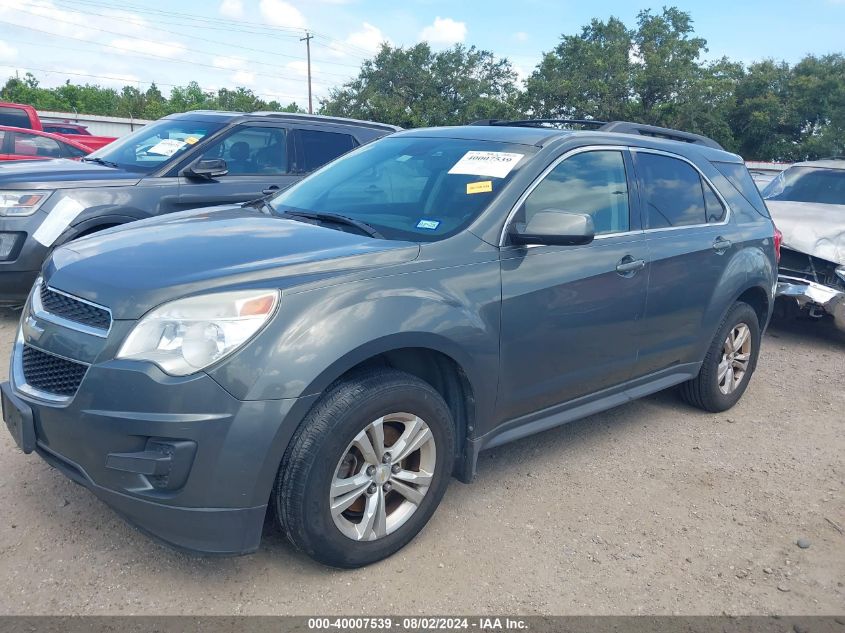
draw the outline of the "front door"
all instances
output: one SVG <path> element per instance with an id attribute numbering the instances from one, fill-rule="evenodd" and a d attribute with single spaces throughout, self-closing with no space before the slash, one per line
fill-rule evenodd
<path id="1" fill-rule="evenodd" d="M 502 303 L 500 374 L 497 408 L 499 422 L 519 417 L 625 382 L 634 374 L 637 358 L 640 321 L 645 308 L 648 273 L 648 255 L 628 177 L 632 170 L 628 151 L 622 148 L 579 150 L 561 160 L 528 194 L 512 221 L 525 223 L 536 211 L 556 210 L 591 214 L 597 235 L 590 245 L 521 247 L 504 245 L 501 251 Z"/>
<path id="2" fill-rule="evenodd" d="M 285 188 L 302 177 L 291 172 L 291 144 L 288 138 L 288 130 L 279 126 L 254 124 L 236 126 L 231 133 L 210 145 L 202 155 L 204 159 L 219 158 L 225 160 L 229 174 L 213 179 L 195 178 L 179 175 L 179 194 L 173 210 L 186 209 L 223 204 L 240 203 L 256 199 L 273 191 Z"/>

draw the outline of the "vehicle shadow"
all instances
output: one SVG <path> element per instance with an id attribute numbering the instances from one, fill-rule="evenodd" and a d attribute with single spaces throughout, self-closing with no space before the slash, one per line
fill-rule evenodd
<path id="1" fill-rule="evenodd" d="M 823 345 L 845 352 L 845 332 L 838 329 L 830 318 L 815 319 L 803 318 L 789 318 L 774 316 L 765 334 L 765 338 L 773 338 L 800 344 Z"/>

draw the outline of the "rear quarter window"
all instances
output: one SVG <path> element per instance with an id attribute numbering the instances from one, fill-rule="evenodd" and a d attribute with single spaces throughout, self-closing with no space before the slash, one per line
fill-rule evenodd
<path id="1" fill-rule="evenodd" d="M 23 109 L 3 106 L 4 107 L 0 107 L 0 125 L 23 128 L 31 128 L 32 126 L 28 115 Z"/>
<path id="2" fill-rule="evenodd" d="M 750 205 L 759 213 L 765 217 L 770 217 L 768 210 L 761 196 L 759 191 L 747 169 L 743 163 L 734 163 L 715 161 L 710 161 L 713 165 L 729 182 Z"/>

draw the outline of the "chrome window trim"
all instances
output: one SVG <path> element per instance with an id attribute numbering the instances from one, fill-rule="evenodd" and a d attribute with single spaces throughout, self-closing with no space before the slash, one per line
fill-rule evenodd
<path id="1" fill-rule="evenodd" d="M 504 248 L 507 231 L 514 217 L 527 198 L 542 181 L 562 162 L 572 156 L 583 152 L 604 150 L 613 151 L 624 151 L 650 153 L 677 159 L 689 164 L 712 189 L 719 200 L 726 210 L 725 219 L 717 223 L 704 222 L 700 224 L 631 230 L 622 232 L 600 234 L 595 236 L 594 240 L 643 233 L 653 233 L 716 226 L 723 226 L 729 224 L 732 216 L 732 209 L 719 190 L 712 182 L 699 168 L 696 164 L 683 156 L 662 150 L 634 146 L 616 145 L 590 145 L 569 150 L 554 160 L 529 186 L 523 193 L 509 212 L 501 232 L 498 246 Z"/>
<path id="2" fill-rule="evenodd" d="M 102 338 L 107 338 L 110 332 L 113 322 L 113 316 L 111 310 L 106 307 L 72 295 L 51 287 L 47 286 L 50 291 L 91 306 L 106 311 L 109 315 L 109 328 L 105 330 L 87 325 L 55 314 L 45 310 L 41 301 L 41 289 L 44 285 L 43 278 L 39 277 L 35 284 L 33 291 L 31 302 L 31 311 L 38 317 L 44 320 L 66 328 Z"/>
<path id="3" fill-rule="evenodd" d="M 548 175 L 553 170 L 562 162 L 573 155 L 586 152 L 599 150 L 618 151 L 623 152 L 629 149 L 627 146 L 617 145 L 590 145 L 572 149 L 566 152 L 554 160 L 535 179 L 518 199 L 507 216 L 501 232 L 498 247 L 506 247 L 505 240 L 508 228 L 517 212 L 527 198 Z M 628 231 L 596 235 L 594 239 L 598 239 L 622 235 L 635 234 L 642 232 L 639 230 L 630 230 Z M 630 203 L 629 205 L 629 222 L 630 220 Z M 626 180 L 628 179 L 627 170 L 626 171 Z M 628 188 L 630 197 L 630 188 Z M 626 188 L 628 184 L 626 181 Z"/>
<path id="4" fill-rule="evenodd" d="M 12 385 L 15 390 L 32 398 L 52 404 L 68 404 L 75 396 L 65 396 L 43 391 L 32 386 L 27 383 L 23 372 L 22 361 L 24 342 L 22 325 L 18 331 L 12 354 Z M 46 351 L 36 346 L 29 345 L 35 349 L 46 354 L 82 365 L 90 368 L 90 364 Z M 88 370 L 82 377 L 83 381 Z"/>
<path id="5" fill-rule="evenodd" d="M 720 222 L 707 222 L 695 224 L 654 228 L 648 228 L 644 229 L 644 233 L 655 233 L 685 229 L 689 229 L 718 226 L 724 226 L 729 224 L 732 214 L 732 210 L 730 206 L 724 198 L 719 190 L 695 163 L 683 156 L 662 150 L 638 147 L 630 147 L 629 150 L 633 153 L 647 153 L 661 155 L 679 160 L 690 165 L 711 188 L 726 211 L 724 220 Z M 643 218 L 645 221 L 648 217 L 646 212 Z M 706 212 L 706 201 L 705 203 L 705 214 Z"/>

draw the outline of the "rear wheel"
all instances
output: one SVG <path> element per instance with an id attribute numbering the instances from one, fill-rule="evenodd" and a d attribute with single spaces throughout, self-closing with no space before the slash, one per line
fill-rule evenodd
<path id="1" fill-rule="evenodd" d="M 454 428 L 449 410 L 442 398 L 430 385 L 401 371 L 383 370 L 366 374 L 338 384 L 323 396 L 296 433 L 280 470 L 274 490 L 274 504 L 278 520 L 292 542 L 321 563 L 341 567 L 359 567 L 382 559 L 401 549 L 424 527 L 442 498 L 450 476 L 454 459 Z"/>
<path id="2" fill-rule="evenodd" d="M 759 353 L 761 335 L 757 313 L 746 303 L 738 302 L 728 311 L 708 350 L 698 376 L 681 386 L 681 393 L 685 400 L 694 406 L 710 412 L 722 412 L 734 406 L 744 392 L 755 369 Z"/>

